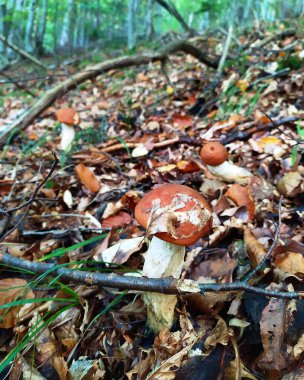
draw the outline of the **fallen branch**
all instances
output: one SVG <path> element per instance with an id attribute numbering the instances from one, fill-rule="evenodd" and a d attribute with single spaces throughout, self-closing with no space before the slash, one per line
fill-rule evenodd
<path id="1" fill-rule="evenodd" d="M 53 151 L 53 153 L 55 159 L 49 172 L 45 177 L 39 184 L 38 179 L 36 185 L 36 186 L 29 200 L 22 204 L 14 208 L 13 208 L 6 210 L 0 210 L 0 214 L 8 215 L 10 213 L 21 209 L 25 207 L 25 211 L 16 224 L 11 229 L 6 232 L 1 236 L 0 237 L 0 241 L 2 241 L 15 230 L 19 227 L 28 213 L 31 205 L 35 199 L 37 195 L 38 192 L 46 182 L 51 176 L 53 173 L 58 163 L 58 159 L 55 154 Z"/>
<path id="2" fill-rule="evenodd" d="M 100 286 L 128 290 L 156 292 L 166 294 L 189 294 L 189 292 L 198 292 L 203 294 L 207 292 L 228 291 L 245 291 L 263 296 L 270 297 L 288 299 L 300 299 L 304 298 L 304 294 L 297 292 L 286 292 L 276 291 L 253 287 L 242 282 L 238 282 L 226 284 L 217 284 L 213 283 L 203 284 L 198 284 L 192 280 L 190 287 L 186 280 L 180 280 L 168 277 L 164 278 L 154 278 L 138 277 L 118 275 L 111 273 L 90 272 L 71 269 L 48 263 L 31 262 L 11 255 L 6 253 L 0 253 L 0 264 L 22 269 L 27 270 L 36 274 L 42 274 L 47 272 L 55 277 L 60 276 L 60 279 L 73 282 L 76 284 L 82 283 L 90 286 Z"/>
<path id="3" fill-rule="evenodd" d="M 31 55 L 14 44 L 10 42 L 2 35 L 0 35 L 0 41 L 4 42 L 3 43 L 22 56 L 27 59 L 34 63 L 36 65 L 44 69 L 45 70 L 47 70 L 47 66 L 46 66 L 41 62 L 37 59 Z"/>
<path id="4" fill-rule="evenodd" d="M 0 69 L 0 75 L 7 79 L 11 82 L 9 83 L 14 83 L 15 87 L 19 89 L 26 92 L 33 97 L 37 96 L 24 85 L 21 85 L 17 82 L 13 81 L 9 74 L 6 73 Z"/>
<path id="5" fill-rule="evenodd" d="M 127 68 L 126 67 L 142 65 L 157 61 L 163 61 L 167 59 L 168 55 L 173 54 L 179 51 L 192 55 L 201 62 L 213 68 L 217 68 L 217 63 L 210 61 L 199 49 L 185 41 L 178 41 L 162 48 L 159 52 L 153 52 L 140 55 L 126 56 L 105 61 L 92 66 L 87 67 L 82 71 L 71 76 L 67 79 L 49 90 L 39 99 L 34 103 L 32 107 L 25 112 L 22 116 L 13 123 L 7 127 L 7 129 L 0 134 L 0 141 L 3 142 L 11 131 L 16 128 L 24 129 L 39 115 L 58 98 L 85 81 L 94 78 L 111 70 Z"/>
<path id="6" fill-rule="evenodd" d="M 259 131 L 266 130 L 288 124 L 299 120 L 304 118 L 304 114 L 298 114 L 300 115 L 291 116 L 275 120 L 272 122 L 267 123 L 253 126 L 244 131 L 240 130 L 237 130 L 232 132 L 228 135 L 224 136 L 221 140 L 221 143 L 225 145 L 232 142 L 237 140 L 241 140 L 243 141 L 247 140 L 255 133 Z M 253 122 L 254 125 L 257 122 Z M 238 128 L 240 127 L 239 125 Z"/>

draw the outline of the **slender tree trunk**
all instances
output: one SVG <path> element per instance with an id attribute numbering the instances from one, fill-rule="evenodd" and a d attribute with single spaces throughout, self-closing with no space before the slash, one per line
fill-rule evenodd
<path id="1" fill-rule="evenodd" d="M 68 0 L 64 15 L 63 22 L 62 30 L 60 38 L 60 47 L 65 49 L 63 50 L 70 52 L 71 52 L 72 48 L 72 46 L 73 36 L 71 35 L 73 26 L 72 24 L 73 22 L 73 18 L 74 0 Z"/>
<path id="2" fill-rule="evenodd" d="M 185 31 L 190 35 L 196 34 L 195 33 L 195 31 L 189 27 L 175 6 L 174 3 L 169 0 L 168 1 L 164 0 L 153 0 L 156 2 L 170 13 L 180 24 Z"/>
<path id="3" fill-rule="evenodd" d="M 37 43 L 36 41 L 37 52 L 39 56 L 43 55 L 44 51 L 43 46 L 43 44 L 46 28 L 47 13 L 48 7 L 48 0 L 42 0 L 42 7 L 41 18 L 39 24 L 39 28 L 37 34 Z"/>
<path id="4" fill-rule="evenodd" d="M 54 8 L 54 12 L 53 29 L 53 52 L 56 53 L 58 48 L 58 44 L 59 30 L 60 32 L 59 25 L 59 1 L 57 0 L 55 0 Z"/>
<path id="5" fill-rule="evenodd" d="M 6 6 L 5 1 L 1 1 L 0 4 L 0 35 L 7 37 L 5 31 L 5 23 L 4 21 L 6 13 Z M 6 55 L 6 46 L 4 43 L 0 42 L 0 54 Z M 1 67 L 3 63 L 1 61 Z"/>
<path id="6" fill-rule="evenodd" d="M 153 20 L 153 0 L 147 0 L 146 10 L 145 25 L 145 35 L 148 40 L 152 39 L 154 33 Z"/>
<path id="7" fill-rule="evenodd" d="M 25 50 L 29 52 L 31 52 L 33 51 L 32 40 L 32 34 L 34 26 L 35 18 L 35 12 L 37 4 L 37 0 L 30 0 L 28 17 L 27 21 L 25 37 Z"/>
<path id="8" fill-rule="evenodd" d="M 128 3 L 127 23 L 127 29 L 128 47 L 129 49 L 133 48 L 135 44 L 134 37 L 134 23 L 133 6 L 134 0 L 129 0 Z"/>

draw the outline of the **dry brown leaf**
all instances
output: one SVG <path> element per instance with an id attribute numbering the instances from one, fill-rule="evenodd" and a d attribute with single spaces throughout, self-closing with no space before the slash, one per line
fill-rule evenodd
<path id="1" fill-rule="evenodd" d="M 234 184 L 229 188 L 225 194 L 225 196 L 229 198 L 238 206 L 244 206 L 247 208 L 248 212 L 248 217 L 249 221 L 252 221 L 254 217 L 255 208 L 255 204 L 250 192 L 249 187 L 247 186 L 242 186 L 238 184 Z"/>
<path id="2" fill-rule="evenodd" d="M 282 347 L 284 335 L 285 313 L 285 301 L 281 299 L 276 299 L 272 298 L 262 312 L 262 316 L 260 322 L 260 333 L 264 351 L 260 356 L 258 362 L 258 367 L 267 371 L 281 371 L 287 365 L 285 355 L 281 349 Z"/>
<path id="3" fill-rule="evenodd" d="M 229 365 L 225 371 L 225 380 L 234 380 L 236 379 L 237 365 L 237 359 L 235 359 L 229 363 Z M 241 374 L 241 379 L 246 379 L 257 380 L 257 378 L 249 372 L 249 371 L 244 365 L 241 361 L 240 363 L 241 371 L 240 376 Z"/>
<path id="4" fill-rule="evenodd" d="M 89 191 L 93 192 L 97 192 L 101 189 L 101 184 L 99 180 L 89 168 L 82 164 L 78 164 L 75 169 L 78 176 L 81 182 Z"/>
<path id="5" fill-rule="evenodd" d="M 218 318 L 218 320 L 216 325 L 210 334 L 205 341 L 204 345 L 206 350 L 211 350 L 216 347 L 217 344 L 227 345 L 229 343 L 230 337 L 231 336 L 233 336 L 233 329 L 227 326 L 226 322 L 220 317 L 216 317 Z"/>
<path id="6" fill-rule="evenodd" d="M 121 212 L 117 215 L 113 215 L 103 220 L 102 225 L 101 223 L 102 228 L 109 228 L 116 227 L 120 227 L 124 225 L 128 225 L 131 221 L 132 219 L 131 215 L 125 212 Z"/>
<path id="7" fill-rule="evenodd" d="M 16 278 L 9 278 L 5 279 L 0 279 L 0 304 L 1 306 L 15 301 L 19 299 L 28 299 L 35 298 L 34 293 L 29 289 L 26 281 L 22 279 Z M 5 329 L 14 327 L 17 324 L 21 307 L 19 306 L 13 306 L 7 309 L 0 309 L 0 320 L 1 318 L 0 327 Z"/>
<path id="8" fill-rule="evenodd" d="M 178 170 L 182 172 L 183 173 L 191 173 L 200 170 L 200 168 L 198 164 L 194 161 L 186 161 L 182 160 L 182 161 L 177 162 L 176 167 L 177 165 Z"/>
<path id="9" fill-rule="evenodd" d="M 303 278 L 304 274 L 304 257 L 301 253 L 291 252 L 284 253 L 286 254 L 276 256 L 274 263 L 276 267 L 286 272 Z"/>
<path id="10" fill-rule="evenodd" d="M 296 172 L 290 172 L 286 174 L 279 180 L 277 187 L 277 190 L 282 194 L 288 197 L 290 197 L 294 196 L 298 194 L 302 191 L 301 186 L 303 182 L 303 178 L 300 173 Z"/>
<path id="11" fill-rule="evenodd" d="M 247 253 L 250 260 L 251 265 L 254 269 L 260 263 L 264 256 L 265 256 L 266 252 L 264 248 L 260 242 L 258 241 L 247 227 L 244 227 L 244 241 Z"/>

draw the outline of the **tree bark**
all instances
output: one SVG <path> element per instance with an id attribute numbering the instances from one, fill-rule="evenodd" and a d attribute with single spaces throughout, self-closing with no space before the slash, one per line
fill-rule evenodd
<path id="1" fill-rule="evenodd" d="M 43 45 L 46 28 L 47 13 L 48 7 L 48 0 L 42 0 L 42 10 L 41 19 L 39 23 L 39 26 L 37 34 L 37 42 L 36 44 L 37 52 L 39 56 L 43 55 L 44 51 Z"/>
<path id="2" fill-rule="evenodd" d="M 48 107 L 60 96 L 64 94 L 81 83 L 111 70 L 120 69 L 136 65 L 148 64 L 157 61 L 164 61 L 169 55 L 178 51 L 182 51 L 195 57 L 201 62 L 215 69 L 216 69 L 218 63 L 211 62 L 199 49 L 185 41 L 177 41 L 176 43 L 170 44 L 158 52 L 153 52 L 140 55 L 126 56 L 106 61 L 95 65 L 86 67 L 83 71 L 75 74 L 48 91 L 39 99 L 35 103 L 28 111 L 12 124 L 0 135 L 0 141 L 3 141 L 10 132 L 15 128 L 25 129 L 32 121 Z"/>
<path id="3" fill-rule="evenodd" d="M 32 34 L 34 26 L 35 18 L 35 12 L 37 4 L 37 0 L 31 0 L 30 3 L 29 7 L 29 11 L 26 28 L 25 39 L 25 50 L 31 52 L 33 51 L 32 40 Z"/>

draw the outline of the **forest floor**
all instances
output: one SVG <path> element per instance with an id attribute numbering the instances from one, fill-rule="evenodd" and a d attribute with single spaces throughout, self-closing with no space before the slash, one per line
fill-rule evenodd
<path id="1" fill-rule="evenodd" d="M 12 379 L 84 379 L 271 379 L 298 379 L 304 376 L 303 354 L 304 348 L 304 295 L 304 236 L 303 232 L 304 194 L 303 142 L 304 138 L 304 54 L 303 27 L 284 34 L 284 26 L 278 24 L 248 31 L 232 40 L 222 73 L 207 67 L 192 56 L 179 53 L 170 56 L 164 70 L 158 62 L 109 72 L 79 85 L 57 100 L 23 130 L 14 130 L 2 145 L 0 181 L 1 212 L 0 227 L 1 262 L 0 283 L 0 375 Z M 146 308 L 141 291 L 92 285 L 68 276 L 75 270 L 94 273 L 140 276 L 147 244 L 138 245 L 138 238 L 145 238 L 145 230 L 134 220 L 134 210 L 141 197 L 150 190 L 167 183 L 187 185 L 199 191 L 212 206 L 213 226 L 211 233 L 187 249 L 181 278 L 194 280 L 198 283 L 242 284 L 243 289 L 179 294 L 173 327 L 154 334 L 147 324 Z M 72 63 L 41 74 L 31 65 L 20 63 L 4 72 L 22 88 L 12 83 L 0 84 L 0 125 L 1 132 L 51 87 L 83 68 Z M 231 167 L 246 168 L 253 176 L 239 178 L 238 171 L 216 177 L 200 159 L 200 149 L 208 141 L 220 141 L 228 148 Z M 75 108 L 80 118 L 72 143 L 63 152 L 61 126 L 55 115 L 57 110 L 65 107 Z M 220 58 L 227 35 L 219 32 L 197 42 L 210 59 Z M 76 174 L 75 167 L 80 164 L 92 171 L 89 175 Z M 35 262 L 52 266 L 42 273 L 33 266 Z M 248 281 L 244 280 L 259 263 L 263 263 Z M 267 290 L 273 297 L 258 293 Z M 64 277 L 58 268 L 66 268 Z M 26 268 L 19 263 L 27 259 Z"/>

